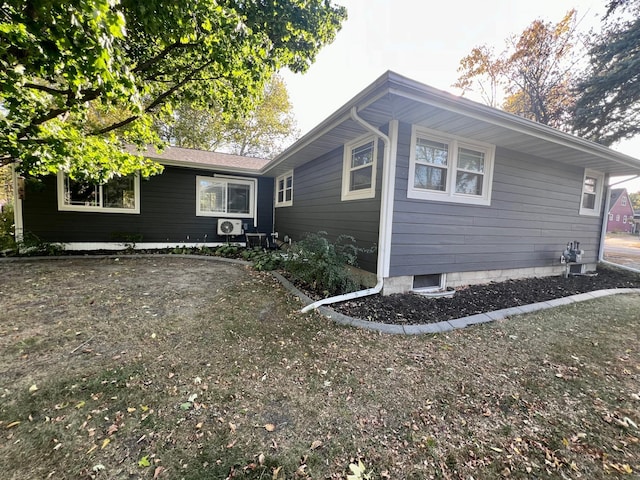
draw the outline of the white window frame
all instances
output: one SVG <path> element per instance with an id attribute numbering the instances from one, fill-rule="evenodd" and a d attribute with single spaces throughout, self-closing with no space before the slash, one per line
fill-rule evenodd
<path id="1" fill-rule="evenodd" d="M 412 129 L 407 194 L 408 198 L 424 200 L 481 205 L 490 205 L 491 201 L 495 155 L 495 145 L 485 143 L 445 134 L 419 126 L 414 125 Z M 446 187 L 444 191 L 429 190 L 415 187 L 416 159 L 416 146 L 418 138 L 444 143 L 448 146 L 448 163 L 446 167 L 447 173 Z M 459 193 L 455 191 L 456 178 L 458 170 L 458 156 L 460 148 L 483 152 L 485 161 L 482 188 L 482 195 L 478 195 Z"/>
<path id="2" fill-rule="evenodd" d="M 289 171 L 279 176 L 275 180 L 275 208 L 293 206 L 293 170 L 289 170 Z M 286 196 L 287 190 L 290 190 L 291 196 L 290 200 L 286 200 Z M 291 177 L 291 186 L 289 189 L 287 186 L 287 179 Z M 281 191 L 284 199 L 279 202 L 279 195 Z M 283 182 L 283 189 L 278 188 L 281 181 Z"/>
<path id="3" fill-rule="evenodd" d="M 628 219 L 627 215 L 623 215 L 623 224 L 626 224 Z"/>
<path id="4" fill-rule="evenodd" d="M 215 175 L 211 176 L 196 176 L 196 216 L 223 218 L 253 218 L 255 221 L 255 213 L 257 209 L 256 203 L 257 195 L 257 180 L 252 178 L 228 176 L 224 175 Z M 238 213 L 218 212 L 202 211 L 200 207 L 200 200 L 201 180 L 210 180 L 226 184 L 228 190 L 228 184 L 232 183 L 237 184 L 246 185 L 250 186 L 249 213 Z M 229 206 L 225 204 L 225 209 Z"/>
<path id="5" fill-rule="evenodd" d="M 614 219 L 614 214 L 610 213 L 609 216 L 609 221 L 613 221 Z"/>
<path id="6" fill-rule="evenodd" d="M 341 201 L 375 198 L 378 155 L 378 140 L 376 136 L 368 134 L 344 145 L 343 165 L 342 188 Z M 371 187 L 366 189 L 351 190 L 350 187 L 351 172 L 363 167 L 351 168 L 352 156 L 353 150 L 372 142 L 373 144 L 373 160 L 371 166 L 372 170 L 371 177 Z"/>
<path id="7" fill-rule="evenodd" d="M 66 190 L 65 185 L 68 177 L 65 172 L 59 171 L 57 175 L 57 189 L 58 211 L 65 211 L 86 212 L 103 213 L 136 214 L 140 214 L 140 176 L 137 174 L 134 175 L 134 208 L 124 208 L 102 207 L 102 185 L 96 183 L 99 193 L 99 200 L 98 205 L 80 205 L 67 203 L 65 192 Z"/>
<path id="8" fill-rule="evenodd" d="M 620 220 L 620 214 L 616 214 L 616 222 L 619 222 Z"/>
<path id="9" fill-rule="evenodd" d="M 621 206 L 627 207 L 625 206 L 627 206 L 627 199 L 625 195 L 623 195 L 621 199 Z"/>
<path id="10" fill-rule="evenodd" d="M 604 173 L 590 169 L 585 169 L 584 171 L 580 199 L 580 206 L 579 213 L 580 215 L 599 216 L 601 212 L 603 191 L 604 187 L 605 175 Z M 583 201 L 585 193 L 585 184 L 587 177 L 596 178 L 596 187 L 594 209 L 583 207 Z"/>

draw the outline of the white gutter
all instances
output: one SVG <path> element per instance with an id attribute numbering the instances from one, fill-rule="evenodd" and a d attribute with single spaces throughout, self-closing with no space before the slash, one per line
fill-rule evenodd
<path id="1" fill-rule="evenodd" d="M 391 165 L 391 151 L 392 143 L 389 137 L 357 115 L 357 107 L 353 106 L 350 111 L 351 118 L 383 140 L 385 145 L 383 159 L 383 170 L 381 194 L 377 265 L 376 272 L 377 282 L 374 287 L 358 291 L 319 300 L 303 308 L 300 312 L 305 313 L 321 306 L 372 295 L 379 293 L 382 289 L 384 281 L 384 273 L 388 268 L 388 261 L 390 246 L 391 227 L 390 222 L 392 206 L 389 200 L 393 194 L 393 187 L 390 183 L 391 175 L 395 173 Z M 397 128 L 397 122 L 393 121 L 390 124 L 390 134 L 393 127 L 395 137 Z"/>

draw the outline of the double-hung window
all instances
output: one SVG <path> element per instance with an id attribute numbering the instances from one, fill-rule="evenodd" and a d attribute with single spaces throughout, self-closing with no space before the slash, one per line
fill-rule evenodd
<path id="1" fill-rule="evenodd" d="M 256 181 L 252 179 L 245 179 L 226 177 L 216 177 L 196 176 L 196 216 L 203 216 L 247 218 L 253 218 L 255 209 L 255 190 Z"/>
<path id="2" fill-rule="evenodd" d="M 362 137 L 346 145 L 344 149 L 343 165 L 342 200 L 350 200 L 375 198 L 376 169 L 377 165 L 377 141 L 375 136 L 368 136 L 363 138 Z"/>
<path id="3" fill-rule="evenodd" d="M 140 183 L 138 175 L 120 176 L 114 176 L 104 184 L 99 184 L 86 181 L 71 179 L 65 172 L 58 172 L 58 209 L 62 211 L 79 211 L 113 213 L 129 213 L 138 214 L 140 210 L 140 197 L 139 193 Z"/>
<path id="4" fill-rule="evenodd" d="M 276 178 L 276 198 L 275 207 L 282 207 L 289 206 L 293 205 L 293 171 L 290 171 Z"/>
<path id="5" fill-rule="evenodd" d="M 604 182 L 604 174 L 590 169 L 585 169 L 583 180 L 582 194 L 579 214 L 583 215 L 600 216 L 602 195 Z"/>
<path id="6" fill-rule="evenodd" d="M 422 128 L 414 126 L 412 136 L 408 191 L 408 198 L 486 205 L 490 205 L 492 179 L 495 151 L 495 146 L 448 136 Z"/>

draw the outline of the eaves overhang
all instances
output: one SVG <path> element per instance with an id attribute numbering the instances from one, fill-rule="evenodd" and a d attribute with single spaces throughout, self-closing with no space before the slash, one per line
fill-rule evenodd
<path id="1" fill-rule="evenodd" d="M 612 176 L 640 174 L 640 160 L 585 139 L 557 130 L 553 128 L 437 89 L 392 72 L 388 71 L 268 164 L 262 170 L 263 174 L 275 176 L 329 152 L 364 132 L 362 128 L 350 119 L 349 112 L 354 105 L 362 117 L 374 125 L 383 126 L 393 119 L 415 125 L 420 125 L 449 134 L 485 142 L 513 151 L 582 168 L 589 168 L 601 171 Z"/>

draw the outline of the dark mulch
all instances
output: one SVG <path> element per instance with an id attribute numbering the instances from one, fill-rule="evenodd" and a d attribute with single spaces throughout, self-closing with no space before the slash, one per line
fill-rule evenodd
<path id="1" fill-rule="evenodd" d="M 335 310 L 348 316 L 376 322 L 392 324 L 422 324 L 439 322 L 512 307 L 525 305 L 596 290 L 615 288 L 640 288 L 640 275 L 628 271 L 604 267 L 599 267 L 597 276 L 550 277 L 516 280 L 465 287 L 458 290 L 452 298 L 429 298 L 415 294 L 402 294 L 386 296 L 376 295 L 331 305 Z"/>

